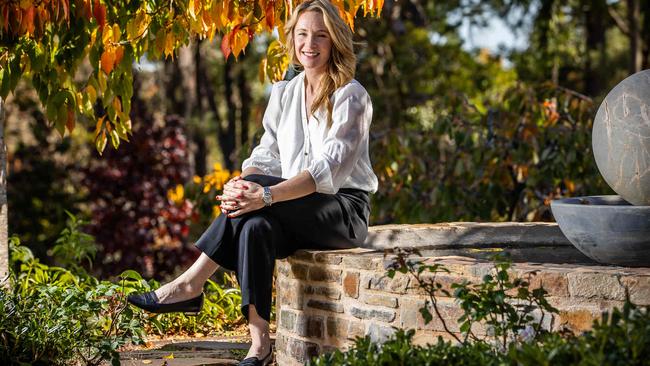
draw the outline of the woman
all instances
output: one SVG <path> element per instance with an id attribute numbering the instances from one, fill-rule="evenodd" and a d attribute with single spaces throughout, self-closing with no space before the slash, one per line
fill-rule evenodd
<path id="1" fill-rule="evenodd" d="M 219 199 L 224 214 L 217 218 L 195 244 L 203 253 L 190 268 L 176 279 L 153 292 L 129 296 L 130 303 L 152 312 L 199 312 L 203 299 L 202 286 L 219 266 L 235 271 L 242 291 L 242 312 L 249 322 L 252 345 L 247 356 L 239 365 L 267 365 L 273 357 L 269 334 L 272 279 L 275 259 L 284 258 L 300 249 L 341 249 L 359 246 L 367 236 L 369 209 L 369 194 L 377 190 L 377 179 L 371 168 L 368 152 L 368 139 L 372 113 L 371 101 L 365 89 L 353 79 L 356 60 L 353 50 L 352 32 L 340 17 L 337 9 L 326 0 L 312 0 L 298 5 L 285 27 L 288 54 L 293 63 L 304 70 L 292 80 L 273 84 L 270 100 L 263 119 L 264 134 L 248 159 L 244 161 L 241 175 L 227 183 Z"/>

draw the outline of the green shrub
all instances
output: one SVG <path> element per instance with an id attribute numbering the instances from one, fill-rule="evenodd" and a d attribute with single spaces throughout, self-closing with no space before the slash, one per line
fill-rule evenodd
<path id="1" fill-rule="evenodd" d="M 125 297 L 132 292 L 150 291 L 160 285 L 155 280 L 145 281 L 137 271 L 128 270 L 123 272 L 118 283 L 99 280 L 89 274 L 81 264 L 86 262 L 90 267 L 96 251 L 95 238 L 78 230 L 84 224 L 69 212 L 69 221 L 50 252 L 54 262 L 66 267 L 48 266 L 35 257 L 30 249 L 20 244 L 18 237 L 10 238 L 10 262 L 11 272 L 9 289 L 0 289 L 0 364 L 32 364 L 63 365 L 74 364 L 95 365 L 105 360 L 119 363 L 118 349 L 127 343 L 142 344 L 145 335 L 192 334 L 205 334 L 238 328 L 245 323 L 239 309 L 242 301 L 239 289 L 225 287 L 209 279 L 205 287 L 206 299 L 202 312 L 198 316 L 189 317 L 179 313 L 152 316 L 126 304 Z M 235 284 L 232 276 L 224 275 L 223 284 Z"/>
<path id="2" fill-rule="evenodd" d="M 104 360 L 109 360 L 114 364 L 119 364 L 118 348 L 128 343 L 143 343 L 144 332 L 140 320 L 124 302 L 124 293 L 119 285 L 104 281 L 100 282 L 88 275 L 80 275 L 63 268 L 46 266 L 33 256 L 29 249 L 21 245 L 17 237 L 10 239 L 11 266 L 10 289 L 0 289 L 0 364 L 68 365 L 72 364 L 97 365 Z M 70 245 L 61 243 L 57 245 Z"/>
<path id="3" fill-rule="evenodd" d="M 407 365 L 412 366 L 425 365 L 429 366 L 442 365 L 479 365 L 484 366 L 499 365 L 505 357 L 497 353 L 485 343 L 479 342 L 460 347 L 455 346 L 450 342 L 446 342 L 439 338 L 437 343 L 425 347 L 417 345 L 413 345 L 412 341 L 414 330 L 407 331 L 399 329 L 391 338 L 381 345 L 372 342 L 369 337 L 357 338 L 353 347 L 348 352 L 335 351 L 312 360 L 307 365 L 312 366 L 331 366 L 335 365 L 358 366 L 366 365 L 381 366 L 394 366 Z"/>

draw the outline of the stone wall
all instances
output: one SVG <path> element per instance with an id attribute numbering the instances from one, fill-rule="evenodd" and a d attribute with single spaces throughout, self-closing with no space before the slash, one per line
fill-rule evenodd
<path id="1" fill-rule="evenodd" d="M 303 365 L 309 357 L 335 349 L 345 349 L 351 345 L 356 336 L 369 335 L 373 340 L 381 342 L 394 332 L 394 327 L 416 329 L 415 342 L 421 344 L 435 342 L 438 335 L 448 338 L 440 321 L 436 318 L 426 326 L 418 310 L 427 298 L 408 275 L 397 274 L 393 279 L 387 278 L 385 267 L 391 260 L 384 258 L 384 251 L 368 249 L 353 249 L 340 251 L 299 251 L 288 259 L 277 262 L 277 312 L 276 355 L 279 366 Z M 519 261 L 513 265 L 513 275 L 528 276 L 532 270 L 538 272 L 531 279 L 531 288 L 542 286 L 547 290 L 550 303 L 561 311 L 552 319 L 547 315 L 544 319 L 545 327 L 556 330 L 564 328 L 579 332 L 589 328 L 594 318 L 599 317 L 601 312 L 623 304 L 626 286 L 629 290 L 632 301 L 641 305 L 650 305 L 650 269 L 601 266 L 587 260 L 565 243 L 556 243 L 555 248 L 547 244 L 539 247 L 529 246 L 529 251 L 536 253 L 537 257 L 546 252 L 553 260 L 548 263 Z M 445 288 L 464 279 L 477 282 L 493 269 L 492 264 L 481 257 L 502 249 L 483 248 L 477 243 L 478 249 L 460 250 L 427 250 L 423 252 L 428 261 L 442 264 L 451 272 L 435 277 Z M 451 331 L 458 332 L 456 320 L 462 313 L 453 299 L 440 297 L 439 308 Z M 573 251 L 574 259 L 569 254 L 564 256 L 569 264 L 560 262 L 552 254 L 559 251 Z M 409 230 L 408 225 L 397 228 L 402 233 Z M 512 242 L 505 250 L 518 249 Z M 478 325 L 473 331 L 481 333 L 485 331 Z M 420 224 L 416 230 L 423 230 Z"/>

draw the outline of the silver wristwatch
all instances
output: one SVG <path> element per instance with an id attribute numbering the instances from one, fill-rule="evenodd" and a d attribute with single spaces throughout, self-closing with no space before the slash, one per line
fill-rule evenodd
<path id="1" fill-rule="evenodd" d="M 264 203 L 267 207 L 272 205 L 273 202 L 272 195 L 270 188 L 271 187 L 265 186 L 267 187 L 263 187 L 263 194 L 262 198 Z"/>

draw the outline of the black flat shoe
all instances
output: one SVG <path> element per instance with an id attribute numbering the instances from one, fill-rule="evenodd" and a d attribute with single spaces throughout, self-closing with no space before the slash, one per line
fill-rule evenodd
<path id="1" fill-rule="evenodd" d="M 269 352 L 262 360 L 258 359 L 258 357 L 252 357 L 246 358 L 238 363 L 238 366 L 266 366 L 270 364 L 272 360 L 273 352 L 273 346 L 271 345 Z"/>
<path id="2" fill-rule="evenodd" d="M 204 299 L 204 294 L 202 293 L 198 296 L 190 299 L 174 303 L 160 303 L 156 294 L 153 291 L 145 293 L 137 294 L 132 294 L 127 297 L 127 301 L 131 304 L 144 310 L 153 313 L 163 313 L 182 312 L 191 315 L 195 315 L 199 313 L 202 307 Z"/>

